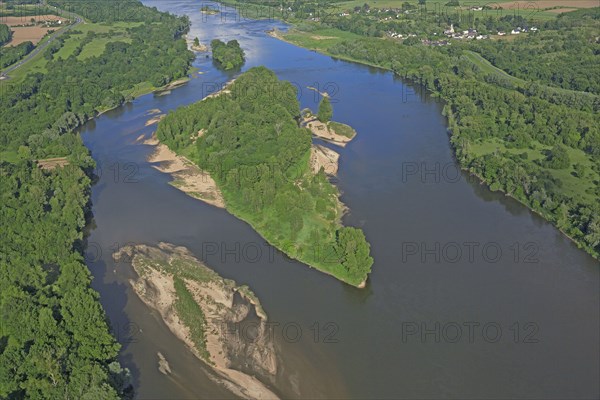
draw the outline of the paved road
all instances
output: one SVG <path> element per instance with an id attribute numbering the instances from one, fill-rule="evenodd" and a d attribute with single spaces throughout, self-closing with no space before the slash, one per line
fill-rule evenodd
<path id="1" fill-rule="evenodd" d="M 0 76 L 3 79 L 7 79 L 10 77 L 7 75 L 29 61 L 38 54 L 42 51 L 46 49 L 55 39 L 83 22 L 83 18 L 77 15 L 63 11 L 64 10 L 57 9 L 57 11 L 66 14 L 71 14 L 71 18 L 75 18 L 75 22 L 72 24 L 57 31 L 50 36 L 49 40 L 40 45 L 36 46 L 36 48 L 23 59 L 0 72 Z"/>

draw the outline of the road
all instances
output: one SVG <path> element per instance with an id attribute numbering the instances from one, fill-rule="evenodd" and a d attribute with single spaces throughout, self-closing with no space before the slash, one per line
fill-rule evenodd
<path id="1" fill-rule="evenodd" d="M 54 40 L 66 32 L 77 26 L 83 22 L 83 18 L 75 14 L 64 11 L 56 8 L 57 12 L 69 15 L 70 13 L 71 17 L 69 18 L 74 18 L 75 22 L 68 26 L 60 29 L 51 35 L 49 39 L 45 42 L 35 47 L 35 49 L 24 58 L 18 62 L 8 67 L 1 72 L 0 73 L 0 79 L 9 79 L 8 73 L 12 72 L 21 66 L 29 61 L 42 51 L 46 49 Z"/>

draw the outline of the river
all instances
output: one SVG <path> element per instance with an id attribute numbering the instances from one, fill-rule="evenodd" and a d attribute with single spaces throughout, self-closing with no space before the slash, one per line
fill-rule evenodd
<path id="1" fill-rule="evenodd" d="M 131 369 L 138 398 L 221 398 L 232 397 L 205 365 L 190 354 L 182 342 L 175 339 L 163 322 L 136 297 L 127 282 L 133 273 L 129 264 L 112 262 L 111 252 L 129 243 L 153 244 L 163 241 L 185 246 L 221 275 L 249 285 L 259 297 L 272 323 L 283 363 L 273 390 L 288 398 L 558 398 L 598 398 L 600 367 L 600 271 L 597 261 L 579 249 L 551 225 L 515 201 L 486 188 L 459 172 L 451 151 L 441 102 L 385 71 L 338 60 L 276 40 L 264 34 L 270 27 L 286 28 L 280 21 L 243 19 L 234 11 L 212 16 L 200 14 L 200 4 L 192 0 L 144 0 L 147 5 L 192 18 L 191 36 L 207 44 L 214 38 L 238 40 L 248 56 L 243 70 L 262 64 L 298 86 L 301 104 L 316 111 L 319 100 L 308 86 L 331 93 L 335 120 L 349 124 L 359 132 L 354 142 L 339 151 L 341 159 L 337 183 L 350 210 L 344 222 L 364 229 L 375 261 L 366 289 L 355 289 L 298 262 L 291 261 L 270 246 L 246 224 L 226 212 L 196 200 L 168 185 L 170 177 L 156 170 L 145 160 L 153 148 L 135 142 L 140 135 L 149 138 L 156 126 L 144 126 L 153 108 L 165 112 L 201 99 L 234 76 L 217 70 L 203 52 L 193 64 L 199 71 L 189 83 L 163 96 L 145 95 L 86 124 L 80 133 L 98 164 L 100 179 L 92 188 L 94 222 L 89 231 L 88 264 L 116 336 L 123 345 L 120 361 Z M 158 351 L 169 361 L 172 373 L 166 376 L 158 371 Z"/>

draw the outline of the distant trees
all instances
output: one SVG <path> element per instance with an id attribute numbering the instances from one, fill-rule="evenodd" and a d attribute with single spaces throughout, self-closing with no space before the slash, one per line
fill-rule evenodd
<path id="1" fill-rule="evenodd" d="M 598 222 L 594 215 L 600 215 L 600 205 L 594 199 L 600 196 L 599 176 L 600 166 L 600 127 L 595 114 L 600 110 L 600 99 L 592 93 L 567 92 L 533 82 L 520 84 L 491 77 L 461 56 L 462 51 L 460 47 L 399 46 L 392 41 L 365 39 L 340 42 L 327 50 L 331 53 L 389 68 L 401 76 L 423 84 L 446 101 L 445 111 L 452 134 L 451 140 L 460 164 L 483 179 L 492 189 L 507 192 L 538 212 L 565 232 L 595 257 L 600 255 L 598 240 Z M 574 151 L 584 156 L 574 172 L 583 188 L 580 192 L 567 189 L 564 182 L 573 175 L 555 175 L 553 170 L 571 168 L 572 160 L 569 154 Z M 532 143 L 538 143 L 551 150 L 544 151 L 546 158 L 531 157 L 519 149 L 532 149 Z M 473 149 L 480 144 L 495 144 L 498 150 L 488 152 Z M 575 66 L 572 73 L 585 77 L 590 71 L 577 72 L 580 66 Z M 512 44 L 507 44 L 506 56 L 511 53 Z M 556 33 L 565 39 L 569 31 Z M 483 45 L 478 40 L 473 46 Z"/>
<path id="2" fill-rule="evenodd" d="M 330 121 L 333 115 L 333 109 L 330 101 L 328 96 L 323 96 L 323 97 L 319 105 L 318 113 L 317 117 L 320 122 L 326 123 Z"/>
<path id="3" fill-rule="evenodd" d="M 224 70 L 229 70 L 241 67 L 245 63 L 244 53 L 237 40 L 232 40 L 226 43 L 215 38 L 211 43 L 213 58 Z"/>
<path id="4" fill-rule="evenodd" d="M 11 37 L 11 31 L 9 27 L 5 24 L 0 24 L 0 46 L 2 46 L 6 43 L 10 41 Z"/>

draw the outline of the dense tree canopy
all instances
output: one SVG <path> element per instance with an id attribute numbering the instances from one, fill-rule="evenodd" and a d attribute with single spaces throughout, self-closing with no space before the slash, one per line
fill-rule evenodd
<path id="1" fill-rule="evenodd" d="M 330 121 L 333 115 L 333 110 L 328 96 L 323 96 L 323 97 L 319 105 L 318 114 L 318 118 L 320 122 L 326 123 Z"/>
<path id="2" fill-rule="evenodd" d="M 5 24 L 0 24 L 0 46 L 2 46 L 6 43 L 10 41 L 12 34 L 11 36 L 11 31 L 9 27 Z"/>
<path id="3" fill-rule="evenodd" d="M 222 69 L 229 70 L 241 67 L 245 63 L 244 52 L 237 40 L 232 40 L 226 43 L 216 39 L 211 42 L 213 58 Z"/>
<path id="4" fill-rule="evenodd" d="M 300 110 L 295 88 L 288 82 L 279 81 L 273 72 L 261 67 L 252 69 L 240 76 L 229 89 L 231 93 L 210 98 L 193 105 L 181 108 L 170 114 L 160 122 L 157 132 L 158 138 L 176 151 L 183 152 L 212 174 L 222 191 L 228 208 L 234 214 L 247 221 L 270 242 L 290 255 L 348 282 L 356 285 L 365 280 L 373 262 L 364 234 L 358 229 L 343 228 L 340 223 L 341 211 L 336 188 L 329 183 L 323 171 L 315 175 L 310 171 L 311 133 L 298 125 Z M 193 133 L 201 130 L 203 134 L 199 138 Z"/>
<path id="5" fill-rule="evenodd" d="M 45 74 L 28 75 L 22 83 L 0 82 L 0 229 L 1 233 L 0 277 L 0 399 L 118 399 L 132 396 L 127 373 L 116 360 L 119 347 L 111 333 L 96 292 L 90 288 L 90 276 L 82 255 L 85 245 L 83 230 L 89 216 L 90 177 L 94 162 L 73 129 L 101 110 L 116 106 L 127 100 L 122 93 L 147 80 L 159 85 L 186 74 L 192 57 L 180 35 L 188 26 L 188 21 L 144 7 L 138 2 L 126 1 L 139 9 L 140 26 L 131 30 L 132 42 L 110 42 L 101 55 L 83 61 L 71 56 L 65 60 L 57 59 L 51 53 Z M 52 156 L 65 156 L 69 165 L 51 170 L 41 170 L 34 160 Z M 114 16 L 113 2 L 95 2 L 95 9 Z M 85 2 L 68 2 L 78 7 Z"/>

